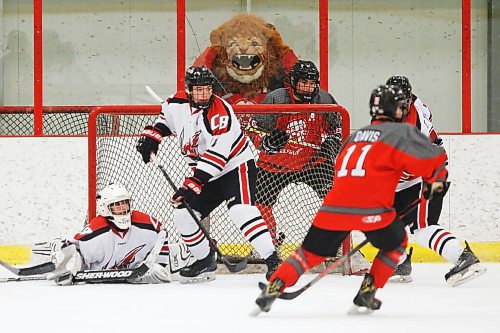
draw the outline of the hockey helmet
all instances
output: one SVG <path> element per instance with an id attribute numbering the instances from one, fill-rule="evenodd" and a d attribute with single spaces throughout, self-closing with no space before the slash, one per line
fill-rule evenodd
<path id="1" fill-rule="evenodd" d="M 115 183 L 116 184 L 111 184 L 102 189 L 97 196 L 97 213 L 106 218 L 118 228 L 122 230 L 125 230 L 129 228 L 131 224 L 131 195 L 127 189 L 123 185 Z"/>
<path id="2" fill-rule="evenodd" d="M 412 95 L 412 87 L 410 83 L 408 78 L 404 76 L 392 76 L 387 80 L 386 85 L 395 85 L 400 87 L 401 89 L 405 94 L 407 99 L 411 101 Z"/>
<path id="3" fill-rule="evenodd" d="M 213 101 L 213 93 L 208 100 L 201 100 L 195 97 L 193 100 L 193 86 L 211 86 L 212 88 L 215 81 L 215 78 L 211 72 L 208 68 L 203 66 L 201 67 L 191 66 L 186 70 L 185 81 L 185 90 L 189 97 L 192 106 L 203 110 L 208 109 Z"/>
<path id="4" fill-rule="evenodd" d="M 380 115 L 388 117 L 394 121 L 401 122 L 404 116 L 397 118 L 396 115 L 397 108 L 400 108 L 402 112 L 402 115 L 406 114 L 407 104 L 406 95 L 403 91 L 399 86 L 391 85 L 380 85 L 372 91 L 369 104 L 370 108 L 370 115 L 373 117 Z"/>
<path id="5" fill-rule="evenodd" d="M 294 93 L 300 100 L 306 103 L 310 103 L 319 92 L 319 72 L 317 68 L 313 62 L 309 61 L 302 60 L 298 60 L 292 67 L 290 74 L 290 83 Z M 298 91 L 297 86 L 300 79 L 311 80 L 315 81 L 314 89 L 312 92 L 308 92 Z"/>

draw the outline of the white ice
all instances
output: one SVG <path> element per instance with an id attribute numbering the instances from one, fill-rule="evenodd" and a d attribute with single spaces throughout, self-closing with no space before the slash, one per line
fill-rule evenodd
<path id="1" fill-rule="evenodd" d="M 488 273 L 457 288 L 450 288 L 444 281 L 444 275 L 450 267 L 446 264 L 414 264 L 414 282 L 409 284 L 389 284 L 377 294 L 383 302 L 382 308 L 376 313 L 366 316 L 350 316 L 346 314 L 361 281 L 361 277 L 327 276 L 293 301 L 277 300 L 270 311 L 255 318 L 249 316 L 259 292 L 257 282 L 263 279 L 263 275 L 218 275 L 214 282 L 195 285 L 180 285 L 176 283 L 161 285 L 81 285 L 61 287 L 47 281 L 9 282 L 0 284 L 0 332 L 64 333 L 91 332 L 139 332 L 143 333 L 176 332 L 230 332 L 235 333 L 296 332 L 307 333 L 339 332 L 430 333 L 435 332 L 466 333 L 500 332 L 500 264 L 486 264 Z M 314 276 L 307 275 L 297 283 L 302 284 Z M 1 270 L 0 277 L 12 276 L 7 271 Z"/>

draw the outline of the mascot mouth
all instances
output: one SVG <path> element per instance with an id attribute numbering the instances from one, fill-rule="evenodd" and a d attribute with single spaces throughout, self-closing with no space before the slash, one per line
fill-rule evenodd
<path id="1" fill-rule="evenodd" d="M 249 71 L 255 69 L 260 63 L 261 65 L 261 60 L 259 56 L 258 55 L 246 54 L 241 54 L 237 55 L 234 55 L 231 60 L 233 66 L 237 69 L 241 71 Z"/>

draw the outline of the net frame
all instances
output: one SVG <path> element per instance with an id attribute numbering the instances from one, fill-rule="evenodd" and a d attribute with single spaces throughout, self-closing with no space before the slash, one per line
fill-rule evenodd
<path id="1" fill-rule="evenodd" d="M 89 181 L 88 185 L 89 195 L 89 220 L 95 216 L 95 199 L 98 189 L 97 169 L 98 147 L 97 143 L 99 139 L 110 135 L 123 136 L 120 132 L 119 117 L 123 115 L 137 116 L 140 115 L 156 117 L 161 110 L 160 106 L 142 105 L 144 106 L 100 106 L 93 109 L 89 116 L 88 127 L 88 151 Z M 234 105 L 233 108 L 236 114 L 250 114 L 254 115 L 269 114 L 280 114 L 284 113 L 288 114 L 336 112 L 342 117 L 342 137 L 344 141 L 349 134 L 350 126 L 350 119 L 348 111 L 341 106 L 337 105 L 324 104 L 302 105 L 282 105 L 274 104 L 272 105 Z M 114 120 L 113 130 L 107 134 L 99 134 L 98 117 L 103 114 L 111 116 Z M 344 243 L 341 251 L 345 253 L 349 251 L 351 247 L 351 240 L 349 236 Z M 125 134 L 136 140 L 139 138 L 139 133 Z M 221 244 L 221 251 L 226 254 L 230 254 L 230 250 L 225 249 L 223 244 Z M 284 254 L 285 258 L 294 248 L 287 250 Z M 186 164 L 184 160 L 179 159 L 178 164 Z M 164 200 L 164 205 L 168 205 L 168 201 Z M 134 149 L 134 154 L 139 155 Z M 162 157 L 159 151 L 159 157 Z M 180 179 L 176 181 L 180 183 Z"/>

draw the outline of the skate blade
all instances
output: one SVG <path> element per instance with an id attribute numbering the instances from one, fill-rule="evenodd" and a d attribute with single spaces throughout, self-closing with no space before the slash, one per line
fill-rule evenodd
<path id="1" fill-rule="evenodd" d="M 400 275 L 396 275 L 391 277 L 390 277 L 388 281 L 390 283 L 409 283 L 413 281 L 413 279 L 411 275 L 404 275 L 406 276 Z"/>
<path id="2" fill-rule="evenodd" d="M 263 312 L 259 306 L 255 306 L 254 309 L 248 314 L 252 317 L 256 317 L 261 313 Z"/>
<path id="3" fill-rule="evenodd" d="M 179 279 L 180 284 L 194 284 L 208 282 L 215 280 L 215 272 L 207 272 L 199 275 L 195 277 L 186 277 L 180 276 L 180 281 Z"/>
<path id="4" fill-rule="evenodd" d="M 446 282 L 452 287 L 457 287 L 482 275 L 486 272 L 486 268 L 481 266 L 479 263 L 478 263 L 471 265 L 467 270 L 467 271 L 462 274 L 457 274 L 453 276 L 450 277 Z"/>
<path id="5" fill-rule="evenodd" d="M 361 307 L 356 305 L 352 305 L 350 309 L 348 310 L 347 314 L 350 315 L 368 315 L 374 312 L 374 310 L 366 307 Z"/>

